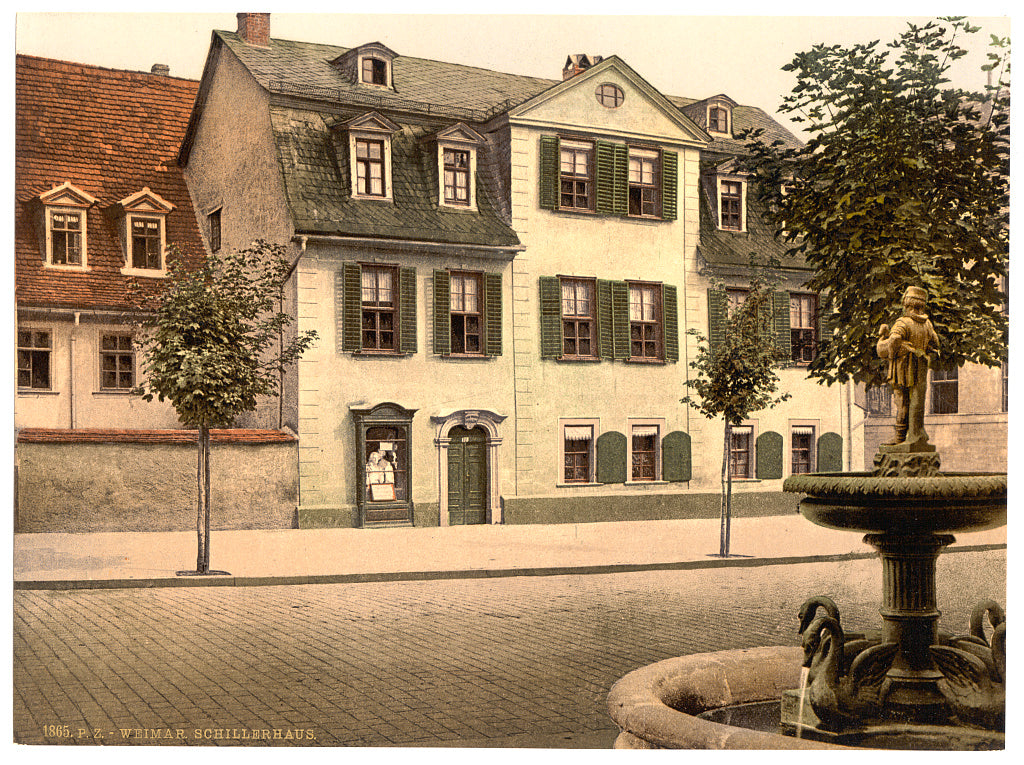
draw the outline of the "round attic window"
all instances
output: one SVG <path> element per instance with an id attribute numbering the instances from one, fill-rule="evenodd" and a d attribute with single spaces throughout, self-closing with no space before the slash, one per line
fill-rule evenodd
<path id="1" fill-rule="evenodd" d="M 597 86 L 595 94 L 597 99 L 600 104 L 609 108 L 616 108 L 621 105 L 624 99 L 624 93 L 619 87 L 611 83 L 604 83 Z"/>

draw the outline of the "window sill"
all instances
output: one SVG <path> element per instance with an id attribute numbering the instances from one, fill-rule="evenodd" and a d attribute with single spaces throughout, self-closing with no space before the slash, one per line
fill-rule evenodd
<path id="1" fill-rule="evenodd" d="M 566 488 L 589 487 L 603 486 L 603 484 L 596 482 L 575 482 L 571 483 L 556 483 L 556 488 Z"/>
<path id="2" fill-rule="evenodd" d="M 624 482 L 624 485 L 631 486 L 659 486 L 668 484 L 671 482 L 660 479 L 655 480 L 628 480 Z"/>
<path id="3" fill-rule="evenodd" d="M 92 391 L 92 395 L 97 396 L 111 396 L 118 397 L 131 396 L 133 391 L 128 390 L 102 389 L 100 390 Z"/>
<path id="4" fill-rule="evenodd" d="M 461 360 L 477 360 L 495 358 L 486 354 L 464 353 L 451 353 L 449 354 L 440 354 L 441 359 L 442 358 Z"/>
<path id="5" fill-rule="evenodd" d="M 385 350 L 360 350 L 347 352 L 354 357 L 377 358 L 399 358 L 414 355 L 414 354 L 405 352 Z"/>
<path id="6" fill-rule="evenodd" d="M 463 205 L 452 203 L 443 202 L 438 205 L 440 210 L 451 212 L 472 213 L 477 213 L 478 211 L 475 205 Z"/>
<path id="7" fill-rule="evenodd" d="M 351 196 L 352 199 L 358 201 L 370 201 L 391 203 L 393 201 L 391 196 L 368 195 L 353 193 Z"/>
<path id="8" fill-rule="evenodd" d="M 627 359 L 623 359 L 624 363 L 646 365 L 666 365 L 668 362 L 663 359 L 656 359 L 632 358 Z"/>
<path id="9" fill-rule="evenodd" d="M 572 356 L 560 356 L 553 359 L 558 362 L 571 363 L 600 363 L 603 359 L 596 357 Z"/>
<path id="10" fill-rule="evenodd" d="M 18 388 L 17 395 L 41 395 L 45 396 L 54 395 L 59 395 L 60 391 L 51 389 Z"/>
<path id="11" fill-rule="evenodd" d="M 75 265 L 53 264 L 45 261 L 44 266 L 45 268 L 59 271 L 80 272 L 87 272 L 91 270 L 88 266 L 82 265 Z"/>
<path id="12" fill-rule="evenodd" d="M 167 278 L 169 273 L 164 269 L 150 269 L 126 267 L 122 267 L 120 271 L 122 275 L 131 276 L 153 278 Z"/>

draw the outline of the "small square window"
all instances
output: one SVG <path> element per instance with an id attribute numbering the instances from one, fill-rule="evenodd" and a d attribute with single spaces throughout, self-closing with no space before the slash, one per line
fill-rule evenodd
<path id="1" fill-rule="evenodd" d="M 115 334 L 117 335 L 102 335 L 100 347 L 100 389 L 105 390 L 129 391 L 135 386 L 135 354 L 131 335 Z"/>
<path id="2" fill-rule="evenodd" d="M 18 388 L 44 390 L 51 389 L 50 364 L 51 360 L 52 344 L 50 331 L 45 330 L 19 329 L 17 333 L 18 346 L 17 351 L 18 359 L 17 376 Z"/>
<path id="3" fill-rule="evenodd" d="M 371 57 L 367 57 L 362 60 L 362 71 L 361 76 L 362 82 L 370 84 L 386 86 L 388 84 L 387 69 L 387 62 L 381 59 Z"/>

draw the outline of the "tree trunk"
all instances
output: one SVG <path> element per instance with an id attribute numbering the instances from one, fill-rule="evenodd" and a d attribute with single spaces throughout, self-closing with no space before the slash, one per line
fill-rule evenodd
<path id="1" fill-rule="evenodd" d="M 724 434 L 722 473 L 721 525 L 720 526 L 720 557 L 728 557 L 729 551 L 731 512 L 731 463 L 730 456 L 731 434 L 732 429 L 730 423 L 726 420 Z"/>
<path id="2" fill-rule="evenodd" d="M 203 443 L 204 473 L 204 485 L 203 489 L 204 495 L 204 533 L 205 541 L 202 573 L 208 573 L 210 569 L 210 519 L 211 515 L 210 498 L 211 479 L 210 474 L 210 433 L 208 428 L 204 426 L 201 430 Z"/>
<path id="3" fill-rule="evenodd" d="M 197 449 L 197 553 L 196 573 L 205 574 L 209 568 L 209 431 L 207 427 L 201 425 L 198 432 Z"/>

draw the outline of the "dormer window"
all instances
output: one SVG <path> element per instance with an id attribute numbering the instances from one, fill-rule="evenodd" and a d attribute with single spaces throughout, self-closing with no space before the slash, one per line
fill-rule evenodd
<path id="1" fill-rule="evenodd" d="M 175 206 L 146 187 L 140 191 L 120 201 L 114 206 L 115 214 L 121 219 L 121 235 L 125 256 L 125 263 L 121 273 L 140 276 L 166 276 L 165 250 L 166 246 L 166 217 Z"/>
<path id="2" fill-rule="evenodd" d="M 37 197 L 42 209 L 44 238 L 42 244 L 44 264 L 51 267 L 83 270 L 87 268 L 87 209 L 98 200 L 66 182 Z"/>
<path id="3" fill-rule="evenodd" d="M 377 199 L 388 200 L 392 199 L 392 185 L 391 170 L 392 158 L 391 143 L 392 135 L 400 129 L 398 125 L 379 114 L 371 112 L 344 123 L 349 133 L 349 150 L 352 197 L 360 199 Z"/>
<path id="4" fill-rule="evenodd" d="M 397 54 L 379 42 L 373 42 L 353 48 L 329 62 L 342 72 L 349 81 L 358 85 L 380 88 L 394 89 L 393 64 Z"/>
<path id="5" fill-rule="evenodd" d="M 715 135 L 731 137 L 733 130 L 733 110 L 736 105 L 728 96 L 721 94 L 707 100 L 705 118 L 707 131 Z"/>
<path id="6" fill-rule="evenodd" d="M 710 106 L 708 112 L 708 128 L 709 132 L 725 134 L 729 134 L 729 114 L 728 110 L 721 106 Z"/>
<path id="7" fill-rule="evenodd" d="M 473 210 L 477 210 L 476 189 L 477 157 L 479 147 L 486 141 L 479 133 L 461 122 L 439 132 L 436 136 L 438 156 L 438 204 L 443 207 Z"/>
<path id="8" fill-rule="evenodd" d="M 719 196 L 720 228 L 732 231 L 741 231 L 745 230 L 744 221 L 745 183 L 737 180 L 719 179 Z"/>
<path id="9" fill-rule="evenodd" d="M 388 65 L 386 61 L 382 59 L 371 57 L 366 57 L 361 60 L 361 81 L 364 83 L 383 86 L 388 86 Z"/>

